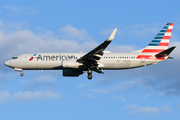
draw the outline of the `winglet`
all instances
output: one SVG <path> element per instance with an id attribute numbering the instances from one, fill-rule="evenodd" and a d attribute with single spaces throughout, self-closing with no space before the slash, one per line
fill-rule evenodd
<path id="1" fill-rule="evenodd" d="M 107 40 L 108 41 L 112 41 L 113 40 L 117 30 L 117 29 L 116 27 L 110 36 Z"/>

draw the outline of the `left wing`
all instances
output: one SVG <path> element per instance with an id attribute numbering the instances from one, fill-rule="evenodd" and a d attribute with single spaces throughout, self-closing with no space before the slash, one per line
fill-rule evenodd
<path id="1" fill-rule="evenodd" d="M 108 39 L 106 40 L 101 44 L 88 53 L 83 56 L 77 60 L 78 62 L 87 63 L 85 64 L 97 63 L 98 59 L 99 61 L 101 57 L 102 57 L 104 49 L 109 45 L 114 38 L 117 28 L 116 27 Z"/>

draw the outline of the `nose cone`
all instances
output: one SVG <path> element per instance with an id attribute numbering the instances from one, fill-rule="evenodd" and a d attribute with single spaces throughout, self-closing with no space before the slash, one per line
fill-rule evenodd
<path id="1" fill-rule="evenodd" d="M 9 60 L 4 63 L 6 66 L 10 66 L 10 60 Z"/>

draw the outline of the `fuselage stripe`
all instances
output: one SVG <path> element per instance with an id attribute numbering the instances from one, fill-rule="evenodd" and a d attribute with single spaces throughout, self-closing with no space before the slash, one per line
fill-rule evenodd
<path id="1" fill-rule="evenodd" d="M 166 49 L 145 49 L 141 52 L 144 53 L 158 53 L 164 51 Z"/>
<path id="2" fill-rule="evenodd" d="M 158 58 L 152 55 L 139 55 L 135 58 L 138 59 L 146 59 L 159 60 L 165 60 L 165 57 Z"/>

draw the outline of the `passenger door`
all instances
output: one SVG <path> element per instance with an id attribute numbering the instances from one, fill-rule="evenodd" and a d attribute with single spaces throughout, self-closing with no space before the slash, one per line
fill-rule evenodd
<path id="1" fill-rule="evenodd" d="M 24 63 L 28 62 L 28 54 L 25 54 L 23 60 Z"/>

